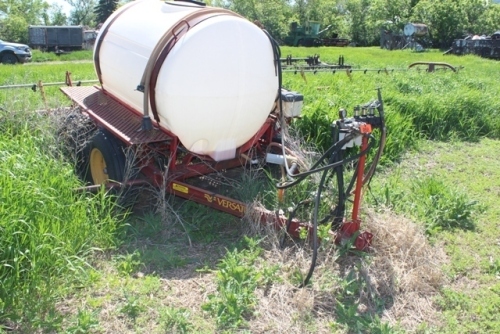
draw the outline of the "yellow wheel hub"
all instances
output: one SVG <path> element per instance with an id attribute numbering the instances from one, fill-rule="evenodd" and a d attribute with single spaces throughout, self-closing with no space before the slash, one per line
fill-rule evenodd
<path id="1" fill-rule="evenodd" d="M 90 155 L 90 168 L 92 179 L 95 184 L 102 184 L 106 183 L 109 179 L 106 163 L 103 155 L 101 151 L 97 148 L 93 148 Z"/>

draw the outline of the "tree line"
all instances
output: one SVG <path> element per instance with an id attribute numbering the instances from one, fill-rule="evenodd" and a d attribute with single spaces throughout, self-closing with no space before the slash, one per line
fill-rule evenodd
<path id="1" fill-rule="evenodd" d="M 0 0 L 0 39 L 12 42 L 28 43 L 28 27 L 31 25 L 79 25 L 86 26 L 90 28 L 96 27 L 99 23 L 104 22 L 119 5 L 119 0 L 65 0 L 71 7 L 69 14 L 65 13 L 61 5 L 54 3 L 50 4 L 45 0 Z"/>
<path id="2" fill-rule="evenodd" d="M 332 26 L 325 34 L 325 38 L 337 36 L 350 39 L 355 45 L 366 46 L 380 45 L 380 29 L 389 29 L 395 33 L 401 33 L 406 23 L 425 23 L 429 28 L 429 46 L 447 48 L 455 38 L 462 38 L 467 34 L 489 35 L 500 29 L 500 5 L 490 0 L 315 0 L 205 0 L 208 5 L 226 8 L 236 12 L 252 21 L 258 21 L 278 40 L 282 40 L 288 34 L 292 21 L 304 26 L 309 21 L 319 21 L 323 27 Z M 62 25 L 67 24 L 93 26 L 103 22 L 119 5 L 129 1 L 107 0 L 65 0 L 73 7 L 68 18 L 59 5 L 50 5 L 44 0 L 0 0 L 0 39 L 22 42 L 27 42 L 27 26 L 32 25 Z"/>
<path id="3" fill-rule="evenodd" d="M 210 5 L 223 7 L 234 11 L 251 20 L 256 20 L 262 23 L 275 38 L 282 39 L 288 34 L 291 22 L 296 22 L 303 26 L 309 21 L 316 21 L 321 23 L 322 27 L 332 26 L 326 33 L 325 37 L 344 37 L 361 46 L 369 46 L 380 45 L 380 29 L 389 29 L 395 33 L 402 33 L 405 23 L 422 23 L 427 25 L 429 29 L 429 41 L 432 47 L 448 48 L 454 39 L 463 37 L 470 34 L 489 35 L 500 29 L 500 5 L 489 0 L 340 0 L 209 0 Z"/>

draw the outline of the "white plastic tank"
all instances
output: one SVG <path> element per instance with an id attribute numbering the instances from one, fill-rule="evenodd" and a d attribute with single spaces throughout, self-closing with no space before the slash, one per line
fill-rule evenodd
<path id="1" fill-rule="evenodd" d="M 406 36 L 410 36 L 421 37 L 427 35 L 428 31 L 428 29 L 427 25 L 418 23 L 409 23 L 404 26 L 404 35 Z"/>
<path id="2" fill-rule="evenodd" d="M 160 120 L 159 125 L 175 134 L 186 148 L 193 153 L 207 155 L 218 161 L 234 158 L 237 149 L 251 139 L 263 125 L 271 110 L 278 93 L 278 81 L 272 45 L 268 37 L 259 27 L 234 13 L 227 11 L 207 16 L 201 20 L 189 22 L 189 30 L 183 18 L 198 11 L 203 12 L 208 8 L 188 2 L 180 1 L 139 0 L 121 7 L 106 21 L 100 30 L 94 51 L 94 60 L 103 89 L 126 104 L 142 113 L 144 93 L 137 90 L 151 54 L 166 32 L 173 29 L 176 33 L 182 30 L 185 34 L 179 38 L 164 60 L 159 61 L 161 66 L 155 77 L 154 100 L 149 101 L 150 106 L 155 105 Z"/>

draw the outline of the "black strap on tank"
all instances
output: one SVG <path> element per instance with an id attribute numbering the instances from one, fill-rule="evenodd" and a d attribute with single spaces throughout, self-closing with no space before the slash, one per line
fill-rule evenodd
<path id="1" fill-rule="evenodd" d="M 185 2 L 194 4 L 204 7 L 206 7 L 206 4 L 205 3 L 193 0 L 174 0 L 174 2 Z"/>

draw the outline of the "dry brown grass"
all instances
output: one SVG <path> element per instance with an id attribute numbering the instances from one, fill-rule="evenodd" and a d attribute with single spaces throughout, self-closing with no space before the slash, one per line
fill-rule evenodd
<path id="1" fill-rule="evenodd" d="M 256 232 L 265 239 L 265 263 L 279 265 L 280 269 L 278 276 L 282 278 L 283 282 L 275 284 L 268 289 L 258 291 L 259 303 L 256 310 L 257 315 L 250 323 L 251 331 L 257 333 L 270 332 L 275 333 L 331 332 L 335 328 L 340 331 L 349 331 L 347 327 L 332 325 L 340 322 L 335 313 L 337 302 L 342 302 L 348 276 L 357 281 L 360 286 L 356 296 L 352 296 L 350 302 L 358 304 L 359 314 L 378 315 L 382 321 L 412 332 L 423 322 L 435 326 L 439 320 L 436 306 L 433 301 L 440 288 L 445 282 L 445 278 L 440 268 L 447 259 L 441 246 L 430 245 L 421 228 L 411 221 L 387 211 L 382 213 L 366 211 L 363 228 L 374 233 L 374 241 L 368 256 L 364 257 L 353 255 L 342 256 L 334 245 L 322 245 L 311 287 L 300 289 L 291 283 L 292 273 L 299 271 L 305 275 L 309 267 L 311 257 L 309 247 L 297 245 L 283 250 L 279 249 L 278 234 L 268 228 L 254 227 L 252 233 Z"/>
<path id="2" fill-rule="evenodd" d="M 382 296 L 390 296 L 393 300 L 393 305 L 384 312 L 383 318 L 392 324 L 398 323 L 404 328 L 410 330 L 414 329 L 421 323 L 425 321 L 429 324 L 437 324 L 438 319 L 436 307 L 433 303 L 433 298 L 437 295 L 440 288 L 447 282 L 441 268 L 448 260 L 441 245 L 430 245 L 422 228 L 408 219 L 387 211 L 382 213 L 368 212 L 366 228 L 374 234 L 373 251 L 373 261 L 366 269 L 366 273 L 371 279 L 371 285 L 376 293 Z"/>

